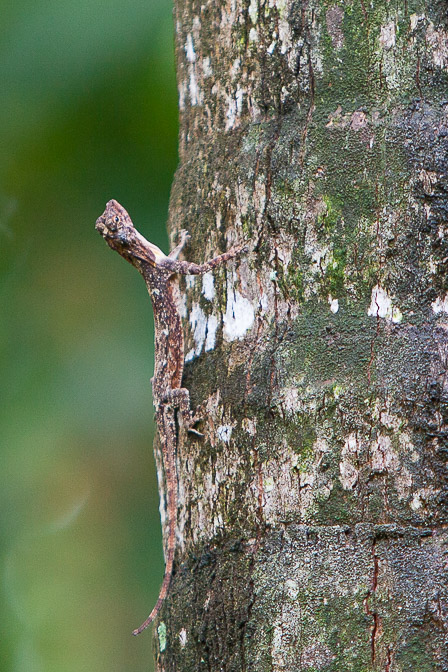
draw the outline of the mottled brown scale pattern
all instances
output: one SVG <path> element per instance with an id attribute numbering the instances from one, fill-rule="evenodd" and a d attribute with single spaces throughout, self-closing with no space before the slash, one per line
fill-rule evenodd
<path id="1" fill-rule="evenodd" d="M 179 244 L 167 257 L 159 248 L 148 241 L 136 230 L 126 210 L 114 199 L 107 203 L 105 211 L 97 220 L 96 227 L 111 248 L 115 250 L 138 270 L 144 278 L 153 305 L 155 329 L 155 354 L 154 375 L 152 380 L 153 398 L 165 472 L 167 498 L 167 520 L 168 530 L 165 573 L 157 602 L 150 614 L 140 627 L 133 631 L 134 636 L 141 633 L 156 617 L 168 591 L 174 563 L 177 513 L 177 479 L 176 466 L 177 430 L 175 413 L 177 408 L 184 423 L 190 431 L 195 422 L 190 410 L 189 391 L 181 386 L 184 363 L 184 340 L 180 312 L 174 293 L 173 280 L 175 274 L 202 274 L 214 269 L 241 253 L 242 248 L 233 249 L 203 264 L 197 264 L 176 260 L 189 237 L 186 231 L 182 231 Z"/>
<path id="2" fill-rule="evenodd" d="M 171 272 L 145 265 L 141 271 L 144 278 L 153 304 L 155 329 L 155 359 L 153 383 L 153 397 L 156 408 L 162 401 L 168 389 L 180 388 L 183 371 L 183 361 L 184 343 L 182 326 L 178 308 L 176 304 L 172 283 L 170 280 Z"/>

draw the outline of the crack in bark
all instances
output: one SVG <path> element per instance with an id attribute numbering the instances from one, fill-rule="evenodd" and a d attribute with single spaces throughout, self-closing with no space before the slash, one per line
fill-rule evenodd
<path id="1" fill-rule="evenodd" d="M 370 639 L 371 657 L 372 665 L 374 665 L 377 657 L 376 644 L 378 633 L 381 627 L 381 618 L 376 610 L 370 608 L 369 600 L 375 596 L 378 584 L 379 561 L 376 552 L 376 537 L 374 536 L 372 544 L 373 570 L 372 582 L 371 589 L 369 589 L 364 600 L 364 604 L 365 612 L 367 615 L 372 617 L 373 622 L 370 627 L 371 633 Z"/>

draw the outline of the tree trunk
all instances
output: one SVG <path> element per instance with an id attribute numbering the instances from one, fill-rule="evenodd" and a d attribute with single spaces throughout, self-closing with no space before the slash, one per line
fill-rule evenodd
<path id="1" fill-rule="evenodd" d="M 186 360 L 185 386 L 190 389 L 193 405 L 202 404 L 204 439 L 183 436 L 178 456 L 180 504 L 175 575 L 155 633 L 159 671 L 425 671 L 448 670 L 447 505 L 448 396 L 446 370 L 448 351 L 448 249 L 446 152 L 448 137 L 448 34 L 446 1 L 325 0 L 177 0 L 175 9 L 180 115 L 180 164 L 173 187 L 170 209 L 170 233 L 186 228 L 193 235 L 187 258 L 200 262 L 247 238 L 250 253 L 222 271 L 179 284 L 185 306 Z"/>

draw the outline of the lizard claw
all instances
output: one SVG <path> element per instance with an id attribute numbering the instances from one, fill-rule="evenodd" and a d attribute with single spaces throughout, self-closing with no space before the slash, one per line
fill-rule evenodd
<path id="1" fill-rule="evenodd" d="M 192 427 L 189 427 L 187 431 L 190 433 L 195 435 L 196 436 L 201 438 L 205 436 L 205 435 Z"/>
<path id="2" fill-rule="evenodd" d="M 204 435 L 203 433 L 198 431 L 194 426 L 198 423 L 203 419 L 201 416 L 196 413 L 195 415 L 190 416 L 190 421 L 188 425 L 187 431 L 190 433 L 195 435 L 199 437 L 203 437 Z"/>

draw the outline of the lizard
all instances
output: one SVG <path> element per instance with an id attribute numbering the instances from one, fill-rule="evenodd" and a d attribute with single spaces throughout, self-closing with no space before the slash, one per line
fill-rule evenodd
<path id="1" fill-rule="evenodd" d="M 166 482 L 167 534 L 165 571 L 157 602 L 148 617 L 132 634 L 137 635 L 147 628 L 156 617 L 167 595 L 173 571 L 176 540 L 177 511 L 178 505 L 176 459 L 178 436 L 176 420 L 176 409 L 186 429 L 202 436 L 193 426 L 200 420 L 191 412 L 189 391 L 182 386 L 184 363 L 184 340 L 180 310 L 174 289 L 175 274 L 197 275 L 206 273 L 233 259 L 243 251 L 244 247 L 234 248 L 201 264 L 178 260 L 179 255 L 190 237 L 187 231 L 181 230 L 179 244 L 166 256 L 160 248 L 147 240 L 136 230 L 128 213 L 116 200 L 109 200 L 103 214 L 97 219 L 95 227 L 103 237 L 108 245 L 134 266 L 144 278 L 153 306 L 155 333 L 155 351 L 154 374 L 151 381 L 156 422 L 159 436 Z"/>

